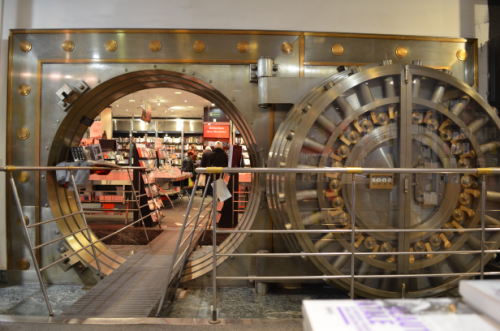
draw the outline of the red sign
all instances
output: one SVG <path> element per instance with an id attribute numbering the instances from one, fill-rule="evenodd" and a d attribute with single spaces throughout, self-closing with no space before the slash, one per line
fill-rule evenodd
<path id="1" fill-rule="evenodd" d="M 224 138 L 228 139 L 230 135 L 230 132 L 229 125 L 209 125 L 205 124 L 204 127 L 204 132 L 203 136 L 206 138 Z"/>

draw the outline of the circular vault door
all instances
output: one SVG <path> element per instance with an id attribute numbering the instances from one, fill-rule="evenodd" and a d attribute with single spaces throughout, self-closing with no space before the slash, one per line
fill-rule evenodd
<path id="1" fill-rule="evenodd" d="M 362 252 L 386 252 L 386 255 L 358 255 L 355 260 L 355 275 L 398 275 L 456 273 L 479 270 L 479 254 L 435 254 L 436 251 L 476 250 L 480 248 L 479 233 L 444 233 L 441 229 L 476 227 L 479 221 L 480 178 L 471 175 L 445 174 L 392 174 L 392 168 L 466 168 L 496 166 L 499 162 L 490 152 L 499 146 L 496 141 L 500 122 L 497 115 L 473 89 L 456 79 L 446 70 L 440 71 L 418 65 L 405 66 L 388 64 L 379 66 L 355 67 L 331 77 L 313 90 L 290 111 L 277 133 L 270 152 L 269 167 L 305 168 L 342 167 L 387 168 L 387 174 L 281 174 L 268 177 L 268 199 L 274 223 L 282 229 L 350 229 L 353 216 L 357 228 L 367 230 L 375 229 L 379 232 L 355 232 L 355 250 Z M 436 277 L 356 278 L 355 291 L 362 296 L 377 297 L 400 297 L 404 287 L 408 297 L 435 295 L 457 285 L 459 277 L 453 275 Z M 350 251 L 350 233 L 285 235 L 285 241 L 292 252 L 335 252 Z M 304 258 L 305 263 L 326 275 L 350 275 L 350 255 L 324 255 Z M 499 234 L 490 231 L 487 235 L 487 248 L 499 247 Z M 356 211 L 354 216 L 351 207 L 354 198 L 350 186 L 354 178 L 356 187 Z M 496 212 L 489 212 L 488 225 L 497 227 Z M 423 229 L 411 232 L 380 232 L 381 229 Z M 347 290 L 350 279 L 339 279 L 332 280 Z M 392 252 L 415 252 L 410 255 L 397 255 Z"/>

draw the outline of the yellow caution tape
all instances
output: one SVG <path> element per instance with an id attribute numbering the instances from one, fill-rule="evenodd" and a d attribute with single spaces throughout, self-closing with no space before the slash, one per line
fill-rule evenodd
<path id="1" fill-rule="evenodd" d="M 362 172 L 362 168 L 360 167 L 348 167 L 346 168 L 347 170 L 347 174 L 361 174 Z"/>
<path id="2" fill-rule="evenodd" d="M 206 173 L 209 174 L 219 174 L 223 172 L 223 168 L 221 167 L 207 167 L 206 169 Z"/>
<path id="3" fill-rule="evenodd" d="M 492 168 L 478 168 L 477 171 L 478 174 L 492 174 Z"/>

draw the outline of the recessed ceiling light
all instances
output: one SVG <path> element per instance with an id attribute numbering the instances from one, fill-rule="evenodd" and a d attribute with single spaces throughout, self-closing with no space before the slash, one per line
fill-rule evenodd
<path id="1" fill-rule="evenodd" d="M 187 102 L 187 100 L 184 101 Z"/>
<path id="2" fill-rule="evenodd" d="M 73 77 L 70 75 L 67 75 L 64 77 L 68 79 L 71 78 Z"/>
<path id="3" fill-rule="evenodd" d="M 118 103 L 116 106 L 117 107 L 119 107 Z"/>
<path id="4" fill-rule="evenodd" d="M 212 102 L 211 106 L 215 106 L 214 102 L 213 104 Z"/>
<path id="5" fill-rule="evenodd" d="M 135 100 L 129 100 L 129 102 L 135 102 Z"/>
<path id="6" fill-rule="evenodd" d="M 182 92 L 175 92 L 175 94 L 182 94 Z"/>
<path id="7" fill-rule="evenodd" d="M 195 108 L 192 106 L 188 106 L 188 108 Z"/>
<path id="8" fill-rule="evenodd" d="M 128 109 L 125 110 L 128 112 Z"/>

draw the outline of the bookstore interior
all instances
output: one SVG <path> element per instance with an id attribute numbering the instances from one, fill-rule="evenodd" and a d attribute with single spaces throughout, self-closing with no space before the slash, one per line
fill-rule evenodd
<path id="1" fill-rule="evenodd" d="M 292 32 L 203 30 L 98 31 L 85 30 L 12 30 L 10 37 L 7 149 L 7 214 L 7 271 L 0 270 L 0 294 L 7 302 L 0 315 L 51 315 L 59 323 L 155 323 L 244 324 L 249 319 L 275 319 L 302 324 L 304 330 L 330 330 L 332 324 L 342 330 L 438 330 L 441 322 L 458 331 L 462 322 L 482 330 L 500 330 L 500 320 L 487 309 L 500 306 L 500 200 L 500 120 L 493 88 L 487 94 L 480 81 L 478 39 Z M 29 285 L 36 290 L 36 300 L 23 297 L 22 288 Z"/>

